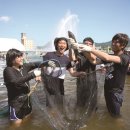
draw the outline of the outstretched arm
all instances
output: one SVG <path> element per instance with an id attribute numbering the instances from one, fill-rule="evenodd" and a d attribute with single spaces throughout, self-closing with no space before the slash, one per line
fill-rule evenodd
<path id="1" fill-rule="evenodd" d="M 88 52 L 84 51 L 83 54 L 92 64 L 97 64 L 96 61 L 96 56 L 90 52 Z M 91 47 L 95 49 L 95 46 Z"/>
<path id="2" fill-rule="evenodd" d="M 115 55 L 110 55 L 106 53 L 99 50 L 97 50 L 93 48 L 92 48 L 89 46 L 81 46 L 79 47 L 80 51 L 85 52 L 85 53 L 90 52 L 95 55 L 99 58 L 105 61 L 111 62 L 120 63 L 121 61 L 120 57 Z"/>
<path id="3" fill-rule="evenodd" d="M 93 54 L 89 52 L 84 51 L 83 54 L 92 64 L 96 64 L 96 56 Z M 69 41 L 72 47 L 77 50 L 80 51 L 80 48 L 79 47 L 83 46 L 83 47 L 87 45 L 85 45 L 76 43 L 73 39 L 69 39 Z M 73 60 L 75 58 L 72 54 L 71 52 L 71 56 Z M 94 46 L 93 48 L 95 48 Z"/>

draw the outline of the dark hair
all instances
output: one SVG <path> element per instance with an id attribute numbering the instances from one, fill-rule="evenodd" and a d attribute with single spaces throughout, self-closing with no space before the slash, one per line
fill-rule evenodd
<path id="1" fill-rule="evenodd" d="M 92 43 L 93 44 L 94 44 L 94 40 L 90 37 L 86 37 L 85 39 L 84 37 L 83 43 L 86 41 L 88 41 Z"/>
<path id="2" fill-rule="evenodd" d="M 119 43 L 124 46 L 124 49 L 126 47 L 129 41 L 129 38 L 127 34 L 120 33 L 116 34 L 114 37 L 113 35 L 112 42 L 115 40 L 119 40 Z"/>
<path id="3" fill-rule="evenodd" d="M 68 42 L 67 38 L 63 37 L 58 37 L 60 38 L 55 38 L 54 41 L 55 50 L 59 49 L 57 47 L 57 46 L 59 42 L 59 41 L 64 40 L 66 42 L 67 46 L 66 50 L 68 50 Z"/>
<path id="4" fill-rule="evenodd" d="M 8 51 L 6 55 L 6 64 L 8 67 L 12 67 L 13 63 L 13 62 L 17 56 L 18 57 L 23 56 L 23 53 L 20 51 L 16 49 L 12 49 L 8 50 Z"/>

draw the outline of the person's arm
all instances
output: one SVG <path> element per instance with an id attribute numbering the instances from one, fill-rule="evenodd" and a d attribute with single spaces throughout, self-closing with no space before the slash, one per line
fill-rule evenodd
<path id="1" fill-rule="evenodd" d="M 69 68 L 68 70 L 71 76 L 76 77 L 82 77 L 86 75 L 86 73 L 82 71 L 78 71 L 80 72 L 74 71 L 74 69 L 73 68 Z"/>
<path id="2" fill-rule="evenodd" d="M 79 50 L 85 53 L 89 53 L 88 52 L 93 54 L 99 58 L 105 61 L 109 62 L 120 63 L 121 61 L 120 57 L 115 55 L 110 55 L 106 53 L 99 50 L 96 50 L 96 49 L 89 46 L 85 46 L 81 45 L 83 46 L 79 47 Z"/>
<path id="3" fill-rule="evenodd" d="M 19 77 L 20 72 L 16 72 L 13 68 L 9 67 L 7 67 L 4 71 L 3 75 L 4 77 L 4 82 L 10 84 L 14 85 L 15 88 L 15 86 L 18 87 L 16 86 L 23 87 L 23 84 L 28 81 L 36 77 L 36 76 L 40 76 L 40 75 L 39 71 L 35 70 L 33 71 L 35 72 L 31 72 L 26 75 L 20 76 Z"/>
<path id="4" fill-rule="evenodd" d="M 119 56 L 111 55 L 110 55 L 106 53 L 92 48 L 91 53 L 92 53 L 98 57 L 99 58 L 105 61 L 109 62 L 120 63 L 121 61 L 121 60 Z"/>
<path id="5" fill-rule="evenodd" d="M 96 64 L 96 56 L 94 54 L 87 52 L 83 52 L 83 54 L 92 64 Z"/>
<path id="6" fill-rule="evenodd" d="M 23 69 L 26 69 L 27 72 L 31 71 L 39 67 L 41 63 L 39 60 L 38 62 L 34 62 L 24 63 L 23 65 Z"/>
<path id="7" fill-rule="evenodd" d="M 97 57 L 93 54 L 89 52 L 83 52 L 83 55 L 93 64 L 97 64 Z M 94 45 L 91 47 L 95 49 L 95 45 Z"/>
<path id="8" fill-rule="evenodd" d="M 96 64 L 96 56 L 93 54 L 88 52 L 84 52 L 82 53 L 92 64 Z M 70 45 L 71 43 L 72 48 L 76 49 L 78 51 L 80 46 L 84 45 L 83 46 L 85 45 L 76 43 L 75 42 L 73 39 L 69 39 Z M 70 51 L 69 54 L 69 56 L 72 61 L 76 61 L 77 60 L 74 54 L 76 54 L 71 52 L 73 51 Z M 95 48 L 95 46 L 92 47 Z"/>

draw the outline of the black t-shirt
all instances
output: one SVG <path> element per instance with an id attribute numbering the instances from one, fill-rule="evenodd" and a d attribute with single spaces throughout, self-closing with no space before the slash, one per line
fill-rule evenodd
<path id="1" fill-rule="evenodd" d="M 59 61 L 60 65 L 61 68 L 58 69 L 62 69 L 62 73 L 59 77 L 60 79 L 64 79 L 65 77 L 66 70 L 70 68 L 71 67 L 71 63 L 68 57 L 65 55 L 60 56 L 55 53 L 57 52 L 49 52 L 44 56 L 43 57 L 43 61 L 49 60 L 53 59 Z"/>
<path id="2" fill-rule="evenodd" d="M 61 93 L 59 94 L 64 95 L 64 80 L 66 72 L 66 70 L 70 68 L 71 67 L 71 63 L 69 59 L 66 55 L 59 56 L 55 53 L 57 52 L 49 52 L 44 56 L 43 57 L 43 61 L 50 60 L 52 59 L 55 60 L 59 61 L 60 65 L 59 69 L 57 66 L 56 70 L 57 68 L 57 71 L 61 69 L 62 70 L 62 74 L 61 75 L 57 77 L 53 77 L 53 75 L 51 76 L 43 75 L 43 81 L 45 85 L 45 87 L 47 91 L 50 95 L 55 95 Z"/>
<path id="3" fill-rule="evenodd" d="M 92 73 L 90 72 L 95 71 L 96 65 L 95 65 L 91 63 L 90 62 L 87 58 L 86 60 L 86 58 L 81 52 L 80 54 L 80 59 L 78 59 L 77 70 L 78 71 L 84 71 L 88 73 Z"/>
<path id="4" fill-rule="evenodd" d="M 20 71 L 19 71 L 12 67 L 7 67 L 5 68 L 3 73 L 4 81 L 6 85 L 8 93 L 8 100 L 9 102 L 19 96 L 23 94 L 26 94 L 30 92 L 30 88 L 29 81 L 35 77 L 34 73 L 33 72 L 27 73 L 30 71 L 36 68 L 38 68 L 38 67 L 40 64 L 40 62 L 35 62 L 33 63 L 27 63 L 23 64 L 23 66 Z"/>
<path id="5" fill-rule="evenodd" d="M 129 59 L 128 55 L 124 54 L 122 54 L 119 56 L 121 60 L 121 63 L 109 63 L 109 65 L 106 70 L 105 82 L 105 86 L 104 84 L 105 89 L 112 90 L 119 90 L 117 89 L 123 90 L 124 88 L 125 79 L 126 75 L 128 69 Z"/>
<path id="6" fill-rule="evenodd" d="M 97 85 L 96 72 L 95 67 L 96 69 L 96 65 L 93 65 L 81 52 L 80 56 L 79 60 L 78 58 L 79 61 L 77 65 L 77 71 L 82 71 L 86 72 L 86 76 L 82 78 L 82 77 L 77 78 L 77 102 L 78 106 L 82 107 L 83 108 L 88 108 L 90 102 L 91 105 L 90 105 L 92 109 L 95 105 L 97 100 Z"/>

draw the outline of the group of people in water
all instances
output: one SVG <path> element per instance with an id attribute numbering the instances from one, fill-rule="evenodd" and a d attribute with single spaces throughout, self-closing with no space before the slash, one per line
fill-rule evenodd
<path id="1" fill-rule="evenodd" d="M 114 35 L 112 39 L 111 47 L 114 54 L 112 55 L 106 53 L 96 49 L 94 45 L 94 42 L 92 38 L 88 37 L 83 40 L 83 44 L 78 44 L 74 39 L 70 38 L 69 39 L 64 37 L 55 38 L 54 42 L 55 50 L 54 52 L 47 52 L 43 57 L 44 61 L 41 66 L 41 62 L 23 63 L 23 52 L 16 49 L 11 49 L 7 52 L 6 57 L 6 67 L 3 73 L 4 81 L 7 88 L 8 95 L 9 113 L 10 120 L 15 124 L 18 125 L 22 123 L 23 119 L 30 115 L 32 112 L 32 104 L 29 96 L 24 96 L 30 92 L 30 87 L 29 80 L 36 78 L 39 82 L 40 78 L 42 69 L 35 69 L 42 67 L 49 67 L 47 66 L 53 67 L 55 63 L 49 64 L 50 59 L 56 59 L 60 64 L 62 69 L 62 73 L 57 79 L 57 84 L 60 94 L 64 96 L 64 83 L 65 73 L 67 69 L 72 77 L 79 77 L 76 82 L 83 82 L 81 78 L 85 76 L 91 71 L 95 71 L 97 64 L 109 64 L 106 70 L 104 88 L 104 94 L 107 108 L 111 115 L 115 117 L 120 117 L 120 109 L 122 105 L 123 99 L 123 93 L 126 75 L 129 63 L 129 56 L 124 53 L 125 48 L 128 44 L 129 38 L 127 34 L 119 33 Z M 75 58 L 74 54 L 68 56 L 64 54 L 65 51 L 70 49 L 77 50 L 81 57 L 81 59 Z M 50 94 L 55 94 L 55 92 L 47 89 Z M 83 96 L 84 101 L 84 97 L 82 91 L 79 96 Z M 79 102 L 80 106 L 84 104 L 84 102 Z M 74 68 L 76 64 L 77 69 Z M 77 88 L 81 88 L 78 85 Z M 24 99 L 23 97 L 28 97 Z"/>

